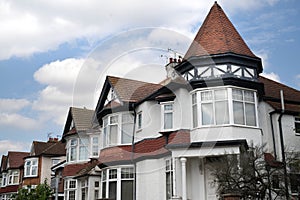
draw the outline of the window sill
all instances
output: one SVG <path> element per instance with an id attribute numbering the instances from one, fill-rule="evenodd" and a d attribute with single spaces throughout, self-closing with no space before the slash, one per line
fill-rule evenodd
<path id="1" fill-rule="evenodd" d="M 257 129 L 261 129 L 257 126 L 249 126 L 245 125 L 231 124 L 226 124 L 222 125 L 211 125 L 199 126 L 191 129 L 194 130 L 205 128 L 216 128 L 229 127 L 233 127 L 244 128 Z M 300 134 L 299 135 L 300 137 Z"/>
<path id="2" fill-rule="evenodd" d="M 26 176 L 22 177 L 24 178 L 37 178 L 39 176 L 37 175 L 28 175 Z"/>

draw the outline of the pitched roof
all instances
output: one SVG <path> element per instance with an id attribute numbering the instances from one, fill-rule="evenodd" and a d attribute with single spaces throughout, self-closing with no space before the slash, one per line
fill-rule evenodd
<path id="1" fill-rule="evenodd" d="M 300 91 L 293 88 L 287 86 L 283 84 L 269 79 L 264 77 L 260 76 L 259 81 L 264 84 L 265 93 L 263 97 L 266 102 L 271 105 L 274 109 L 279 110 L 281 110 L 281 105 L 280 98 L 281 100 L 280 94 L 280 90 L 282 90 L 284 95 L 285 110 L 287 111 L 300 113 Z"/>
<path id="2" fill-rule="evenodd" d="M 204 21 L 195 38 L 188 50 L 184 58 L 187 59 L 193 56 L 201 56 L 219 54 L 227 53 L 231 53 L 253 57 L 257 58 L 256 57 L 249 48 L 233 25 L 226 15 L 221 7 L 215 2 L 205 20 Z"/>
<path id="3" fill-rule="evenodd" d="M 78 178 L 83 176 L 90 175 L 92 174 L 92 170 L 100 163 L 96 160 L 91 162 L 90 162 L 83 168 L 76 173 L 75 178 Z"/>
<path id="4" fill-rule="evenodd" d="M 2 155 L 1 164 L 1 168 L 0 172 L 4 170 L 6 170 L 7 166 L 7 156 L 6 155 Z"/>
<path id="5" fill-rule="evenodd" d="M 94 110 L 90 110 L 85 108 L 79 108 L 71 107 L 70 110 L 75 126 L 77 131 L 81 131 L 88 130 L 90 127 L 91 129 L 93 114 L 94 116 Z"/>
<path id="6" fill-rule="evenodd" d="M 107 78 L 120 100 L 124 102 L 138 102 L 142 100 L 163 86 L 159 84 L 149 83 L 141 81 L 134 80 L 123 78 L 108 76 Z"/>
<path id="7" fill-rule="evenodd" d="M 10 151 L 12 152 L 8 152 L 8 160 L 9 168 L 18 168 L 22 166 L 24 161 L 22 160 L 26 157 L 30 155 L 29 154 L 28 152 L 14 152 Z"/>
<path id="8" fill-rule="evenodd" d="M 64 177 L 71 176 L 75 176 L 76 174 L 90 164 L 88 163 L 79 163 L 77 164 L 73 164 L 65 165 L 64 169 L 63 170 L 62 176 Z"/>
<path id="9" fill-rule="evenodd" d="M 53 142 L 51 141 L 47 142 L 33 141 L 33 153 L 35 156 L 46 155 L 54 155 L 58 156 L 65 155 L 66 153 L 65 147 L 65 143 L 59 142 Z"/>

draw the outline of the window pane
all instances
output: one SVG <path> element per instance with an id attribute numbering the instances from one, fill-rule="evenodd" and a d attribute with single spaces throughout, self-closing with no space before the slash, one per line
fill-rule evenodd
<path id="1" fill-rule="evenodd" d="M 142 127 L 142 113 L 139 113 L 138 116 L 138 129 L 141 129 Z"/>
<path id="2" fill-rule="evenodd" d="M 76 147 L 72 147 L 70 152 L 71 156 L 70 154 L 70 160 L 72 161 L 76 160 L 76 156 L 77 152 L 76 150 L 77 148 Z"/>
<path id="3" fill-rule="evenodd" d="M 193 93 L 195 94 L 192 94 L 192 104 L 196 104 L 197 102 L 197 93 Z"/>
<path id="4" fill-rule="evenodd" d="M 111 116 L 110 119 L 110 124 L 113 124 L 118 123 L 118 116 Z"/>
<path id="5" fill-rule="evenodd" d="M 102 198 L 106 198 L 106 182 L 103 182 L 102 185 Z"/>
<path id="6" fill-rule="evenodd" d="M 88 154 L 87 147 L 85 146 L 81 146 L 79 149 L 79 160 L 84 160 L 88 159 Z"/>
<path id="7" fill-rule="evenodd" d="M 69 191 L 69 200 L 75 200 L 75 191 Z"/>
<path id="8" fill-rule="evenodd" d="M 118 126 L 116 125 L 111 125 L 110 127 L 109 142 L 111 144 L 117 144 L 118 134 Z"/>
<path id="9" fill-rule="evenodd" d="M 122 180 L 121 185 L 121 199 L 124 200 L 132 200 L 133 198 L 133 181 L 131 180 Z"/>
<path id="10" fill-rule="evenodd" d="M 169 111 L 173 110 L 173 105 L 171 104 L 166 104 L 168 105 L 164 105 L 164 109 L 165 111 Z"/>
<path id="11" fill-rule="evenodd" d="M 117 182 L 115 181 L 113 182 L 109 182 L 109 198 L 112 199 L 116 199 L 117 186 Z"/>
<path id="12" fill-rule="evenodd" d="M 219 101 L 221 102 L 216 102 L 215 105 L 215 109 L 216 123 L 217 125 L 224 124 L 229 124 L 229 117 L 228 106 L 228 102 L 226 101 Z"/>
<path id="13" fill-rule="evenodd" d="M 234 101 L 233 103 L 233 107 L 234 121 L 235 124 L 239 124 L 243 125 L 245 124 L 244 117 L 243 103 L 242 102 L 238 102 Z"/>
<path id="14" fill-rule="evenodd" d="M 30 175 L 37 175 L 37 166 L 32 166 L 32 174 Z"/>
<path id="15" fill-rule="evenodd" d="M 256 126 L 256 121 L 255 106 L 254 104 L 246 103 L 245 102 L 245 106 L 246 120 L 246 125 L 252 126 Z"/>
<path id="16" fill-rule="evenodd" d="M 173 113 L 164 113 L 164 129 L 169 129 L 173 128 Z"/>
<path id="17" fill-rule="evenodd" d="M 124 179 L 132 179 L 134 177 L 133 168 L 122 168 L 121 171 L 121 178 Z"/>
<path id="18" fill-rule="evenodd" d="M 117 179 L 117 169 L 110 169 L 109 172 L 109 179 Z"/>
<path id="19" fill-rule="evenodd" d="M 122 127 L 122 144 L 131 143 L 132 139 L 133 128 L 133 124 L 123 124 Z"/>
<path id="20" fill-rule="evenodd" d="M 243 94 L 242 90 L 236 89 L 232 89 L 232 93 L 233 97 L 234 100 L 238 100 L 242 101 L 243 99 Z"/>
<path id="21" fill-rule="evenodd" d="M 213 107 L 212 103 L 206 103 L 201 105 L 202 113 L 202 125 L 208 125 L 213 124 Z"/>
<path id="22" fill-rule="evenodd" d="M 244 91 L 244 95 L 245 101 L 254 102 L 254 92 L 250 91 Z"/>
<path id="23" fill-rule="evenodd" d="M 204 92 L 201 92 L 201 101 L 205 101 L 212 100 L 212 91 L 208 91 Z"/>
<path id="24" fill-rule="evenodd" d="M 193 121 L 193 126 L 194 128 L 198 126 L 198 118 L 197 109 L 197 105 L 193 105 L 192 107 Z"/>
<path id="25" fill-rule="evenodd" d="M 215 100 L 222 100 L 227 99 L 227 90 L 223 89 L 224 90 L 215 90 Z"/>

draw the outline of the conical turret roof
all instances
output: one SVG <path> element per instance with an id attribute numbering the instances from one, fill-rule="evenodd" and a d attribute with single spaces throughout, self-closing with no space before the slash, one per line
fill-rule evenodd
<path id="1" fill-rule="evenodd" d="M 257 58 L 249 48 L 231 22 L 226 15 L 221 7 L 215 2 L 205 20 L 204 21 L 195 38 L 188 50 L 184 58 L 187 59 L 193 56 L 200 56 L 220 54 L 228 53 L 232 53 Z"/>

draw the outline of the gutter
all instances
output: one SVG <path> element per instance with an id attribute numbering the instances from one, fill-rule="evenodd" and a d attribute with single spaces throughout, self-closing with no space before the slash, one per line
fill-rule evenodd
<path id="1" fill-rule="evenodd" d="M 274 129 L 273 120 L 273 114 L 277 113 L 275 112 L 277 111 L 273 111 L 269 113 L 271 127 L 271 131 L 273 144 L 273 149 L 275 160 L 277 160 L 276 144 Z"/>

